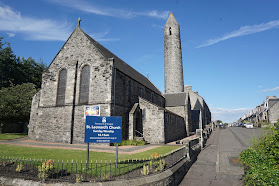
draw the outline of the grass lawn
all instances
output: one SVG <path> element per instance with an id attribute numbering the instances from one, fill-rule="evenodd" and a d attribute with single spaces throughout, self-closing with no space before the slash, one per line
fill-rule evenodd
<path id="1" fill-rule="evenodd" d="M 73 176 L 76 174 L 84 174 L 88 176 L 94 177 L 94 179 L 106 179 L 111 177 L 124 175 L 134 171 L 138 173 L 136 175 L 143 174 L 139 171 L 142 171 L 142 166 L 149 162 L 151 167 L 151 161 L 144 162 L 140 161 L 135 161 L 132 163 L 123 160 L 141 160 L 144 158 L 145 160 L 151 158 L 151 154 L 157 153 L 163 155 L 168 153 L 181 147 L 179 146 L 162 146 L 143 152 L 135 154 L 127 155 L 129 154 L 119 154 L 119 163 L 116 168 L 114 163 L 116 157 L 115 153 L 95 152 L 90 152 L 89 167 L 85 170 L 86 156 L 87 151 L 75 150 L 52 149 L 38 148 L 17 146 L 0 144 L 0 162 L 6 160 L 1 160 L 4 155 L 4 159 L 7 157 L 14 158 L 23 158 L 26 160 L 32 159 L 32 161 L 24 161 L 23 166 L 29 166 L 28 170 L 30 171 L 36 169 L 40 165 L 41 166 L 40 160 L 44 161 L 46 160 L 53 159 L 56 164 L 54 164 L 54 171 L 53 175 L 58 174 L 56 173 L 63 169 Z M 13 170 L 16 169 L 18 165 L 19 160 L 15 160 L 16 163 L 11 166 L 15 166 L 9 169 Z M 61 164 L 62 160 L 65 163 Z M 33 160 L 39 160 L 39 162 Z M 81 160 L 83 164 L 80 164 Z M 154 166 L 155 166 L 154 160 L 153 162 Z M 57 163 L 59 159 L 59 163 Z M 93 164 L 90 163 L 92 161 Z"/>
<path id="2" fill-rule="evenodd" d="M 3 133 L 5 134 L 0 134 L 0 140 L 8 140 L 20 138 L 25 137 L 27 137 L 27 134 L 19 133 Z"/>
<path id="3" fill-rule="evenodd" d="M 9 145 L 4 145 L 0 144 L 0 156 L 18 158 L 46 159 L 46 160 L 50 159 L 62 161 L 72 160 L 86 162 L 86 151 L 74 150 L 52 149 L 38 148 Z M 157 153 L 163 155 L 176 149 L 180 148 L 180 146 L 162 146 L 147 151 L 135 154 L 119 154 L 119 160 L 136 159 L 150 158 L 152 154 Z M 95 152 L 90 151 L 90 161 L 96 162 L 105 161 L 115 161 L 115 153 Z"/>

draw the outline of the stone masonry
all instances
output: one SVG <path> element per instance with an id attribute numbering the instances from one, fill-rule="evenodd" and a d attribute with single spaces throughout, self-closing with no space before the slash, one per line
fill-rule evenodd
<path id="1" fill-rule="evenodd" d="M 182 61 L 181 45 L 180 34 L 180 27 L 172 13 L 171 13 L 164 28 L 164 51 L 165 79 L 165 93 L 172 93 L 183 92 L 184 90 L 183 72 Z"/>

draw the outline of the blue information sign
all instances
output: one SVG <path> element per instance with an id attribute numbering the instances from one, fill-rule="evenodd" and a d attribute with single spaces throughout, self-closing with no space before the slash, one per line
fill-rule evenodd
<path id="1" fill-rule="evenodd" d="M 84 142 L 87 143 L 121 143 L 122 141 L 122 117 L 115 117 L 95 116 L 86 116 L 85 131 L 85 135 Z"/>

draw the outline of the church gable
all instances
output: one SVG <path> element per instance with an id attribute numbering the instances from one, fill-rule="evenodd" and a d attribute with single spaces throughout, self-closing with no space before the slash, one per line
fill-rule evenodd
<path id="1" fill-rule="evenodd" d="M 96 46 L 92 42 L 78 25 L 76 28 L 58 53 L 46 71 L 43 75 L 42 93 L 41 96 L 40 106 L 52 106 L 69 105 L 73 104 L 74 89 L 76 85 L 76 103 L 92 103 L 105 100 L 110 100 L 111 96 L 110 95 L 102 94 L 98 97 L 93 96 L 93 88 L 96 93 L 103 91 L 97 84 L 102 82 L 103 84 L 102 89 L 106 88 L 106 92 L 110 92 L 112 68 L 112 61 L 108 61 Z M 86 84 L 91 88 L 81 87 L 80 86 L 82 74 L 81 73 L 85 66 L 87 67 L 86 73 L 90 74 Z M 87 96 L 80 94 L 79 90 L 83 90 L 85 88 L 88 93 L 88 98 L 78 98 L 81 96 Z M 60 87 L 59 82 L 65 78 L 67 82 L 63 83 L 64 89 Z M 65 95 L 60 96 L 61 91 L 65 91 Z M 67 76 L 64 77 L 60 76 L 61 72 Z M 65 101 L 57 100 L 58 98 L 65 99 Z M 83 76 L 83 83 L 86 79 Z"/>

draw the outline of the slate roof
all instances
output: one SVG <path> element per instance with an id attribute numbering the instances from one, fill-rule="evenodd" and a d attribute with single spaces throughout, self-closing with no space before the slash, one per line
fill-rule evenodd
<path id="1" fill-rule="evenodd" d="M 171 106 L 185 106 L 186 104 L 187 93 L 186 92 L 182 92 L 180 93 L 173 93 L 163 94 L 163 97 L 164 95 L 166 101 L 165 104 L 166 107 Z"/>
<path id="2" fill-rule="evenodd" d="M 103 55 L 106 58 L 114 58 L 114 63 L 117 69 L 127 75 L 133 79 L 137 81 L 151 90 L 160 95 L 162 94 L 160 90 L 148 79 L 137 71 L 122 60 L 107 49 L 84 32 L 82 29 L 80 29 L 85 35 L 92 43 Z"/>

